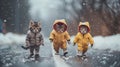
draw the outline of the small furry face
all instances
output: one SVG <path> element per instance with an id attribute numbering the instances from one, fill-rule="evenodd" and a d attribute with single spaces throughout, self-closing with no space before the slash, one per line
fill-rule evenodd
<path id="1" fill-rule="evenodd" d="M 30 21 L 30 23 L 29 28 L 31 32 L 35 33 L 39 33 L 41 30 L 40 24 L 41 23 L 37 22 Z"/>
<path id="2" fill-rule="evenodd" d="M 83 35 L 84 34 L 88 33 L 88 27 L 86 26 L 80 26 L 80 31 Z"/>
<path id="3" fill-rule="evenodd" d="M 57 23 L 55 26 L 55 30 L 60 33 L 64 32 L 66 27 L 65 24 L 61 23 Z"/>

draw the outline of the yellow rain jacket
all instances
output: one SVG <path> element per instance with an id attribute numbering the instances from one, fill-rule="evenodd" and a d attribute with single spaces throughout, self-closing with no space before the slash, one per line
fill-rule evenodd
<path id="1" fill-rule="evenodd" d="M 52 40 L 53 40 L 53 42 L 54 48 L 56 52 L 59 52 L 59 48 L 61 48 L 65 51 L 67 47 L 67 40 L 70 40 L 70 37 L 67 31 L 67 25 L 65 21 L 66 20 L 56 20 L 53 25 L 53 29 L 51 33 L 50 32 L 50 36 L 49 39 Z M 66 28 L 64 32 L 60 33 L 55 30 L 55 26 L 57 23 L 61 23 L 65 24 L 65 28 Z"/>
<path id="2" fill-rule="evenodd" d="M 83 25 L 88 27 L 88 33 L 84 34 L 84 35 L 79 32 L 81 31 L 78 32 L 74 39 L 74 43 L 78 45 L 78 51 L 86 52 L 88 48 L 89 42 L 92 46 L 94 43 L 94 41 L 90 33 L 89 34 L 90 30 L 90 27 L 88 22 L 83 22 L 85 23 L 80 22 L 78 29 L 79 30 L 81 29 L 79 28 Z"/>

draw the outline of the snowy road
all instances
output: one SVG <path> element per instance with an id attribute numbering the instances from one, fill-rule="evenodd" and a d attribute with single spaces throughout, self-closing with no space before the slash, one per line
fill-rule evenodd
<path id="1" fill-rule="evenodd" d="M 53 67 L 58 66 L 56 67 L 62 66 L 66 65 L 65 64 L 71 67 L 74 67 L 72 66 L 77 67 L 81 66 L 84 67 L 119 67 L 120 65 L 120 52 L 116 51 L 110 52 L 112 51 L 107 50 L 103 51 L 99 50 L 91 50 L 91 53 L 88 52 L 88 54 L 89 58 L 87 63 L 85 62 L 82 63 L 80 60 L 74 57 L 71 58 L 65 62 L 62 61 L 61 63 L 60 60 L 59 59 L 55 59 L 55 63 L 54 60 L 54 58 L 49 54 L 51 53 L 46 53 L 47 52 L 45 51 L 43 52 L 47 55 L 45 58 L 45 54 L 43 54 L 41 52 L 41 60 L 40 62 L 35 64 L 34 61 L 31 65 L 31 63 L 23 63 L 22 60 L 25 53 L 25 55 L 29 54 L 25 52 L 27 51 L 22 51 L 20 47 L 19 49 L 19 47 L 15 49 L 16 48 L 8 47 L 7 47 L 3 49 L 0 49 L 0 66 L 5 67 L 32 67 L 32 65 L 38 67 L 36 66 L 49 67 Z M 58 63 L 59 61 L 60 63 Z M 56 64 L 57 62 L 57 66 Z"/>
<path id="2" fill-rule="evenodd" d="M 91 47 L 87 53 L 88 58 L 88 62 L 80 62 L 82 61 L 77 58 L 78 57 L 73 57 L 76 55 L 76 51 L 75 48 L 77 47 L 73 47 L 71 43 L 71 45 L 68 45 L 69 56 L 74 56 L 72 57 L 66 61 L 63 61 L 61 58 L 53 56 L 52 53 L 51 43 L 47 40 L 49 39 L 45 39 L 45 46 L 41 46 L 40 49 L 40 51 L 41 61 L 37 63 L 32 62 L 30 63 L 23 63 L 22 61 L 24 56 L 28 55 L 29 54 L 28 51 L 23 50 L 20 46 L 22 45 L 19 43 L 23 43 L 24 39 L 21 39 L 25 37 L 24 36 L 22 37 L 23 36 L 18 37 L 15 35 L 13 36 L 17 38 L 13 40 L 12 39 L 12 43 L 11 40 L 8 39 L 13 35 L 9 34 L 9 35 L 5 37 L 6 41 L 5 42 L 1 42 L 4 40 L 0 40 L 0 42 L 3 44 L 0 44 L 0 67 L 34 67 L 32 66 L 37 67 L 59 67 L 63 66 L 70 67 L 120 67 L 120 51 L 118 50 L 112 50 L 111 48 L 109 49 L 101 49 L 95 48 L 96 46 L 93 48 L 91 50 Z M 19 41 L 17 42 L 14 40 L 18 39 Z M 7 43 L 7 39 L 9 42 L 9 44 Z M 60 51 L 60 54 L 62 54 L 62 51 Z M 20 41 L 21 40 L 23 41 Z"/>

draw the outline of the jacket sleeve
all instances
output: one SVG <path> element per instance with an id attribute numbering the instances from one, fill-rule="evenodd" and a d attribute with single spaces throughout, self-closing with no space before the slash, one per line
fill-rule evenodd
<path id="1" fill-rule="evenodd" d="M 26 38 L 26 46 L 30 46 L 30 35 L 28 31 Z"/>
<path id="2" fill-rule="evenodd" d="M 54 39 L 55 35 L 54 37 L 54 32 L 53 30 L 50 34 L 49 40 L 50 39 Z"/>
<path id="3" fill-rule="evenodd" d="M 89 41 L 92 46 L 94 43 L 94 41 L 91 35 L 89 33 Z"/>
<path id="4" fill-rule="evenodd" d="M 68 32 L 66 30 L 65 35 L 66 40 L 70 41 L 68 40 L 70 40 L 70 36 Z"/>
<path id="5" fill-rule="evenodd" d="M 78 43 L 79 38 L 79 34 L 78 32 L 74 39 L 73 43 Z"/>

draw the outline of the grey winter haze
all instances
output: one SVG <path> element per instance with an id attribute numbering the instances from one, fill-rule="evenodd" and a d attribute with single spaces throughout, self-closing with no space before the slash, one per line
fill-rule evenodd
<path id="1" fill-rule="evenodd" d="M 0 67 L 120 67 L 120 18 L 119 20 L 120 14 L 120 0 L 0 0 Z M 36 23 L 36 22 L 40 22 L 41 30 L 41 34 L 43 35 L 44 41 L 44 46 L 40 46 L 40 50 L 39 53 L 40 57 L 40 61 L 39 62 L 31 61 L 33 59 L 25 59 L 27 58 L 29 54 L 29 50 L 24 50 L 20 47 L 24 45 L 26 45 L 26 41 L 27 31 L 30 30 L 29 25 L 29 23 L 31 20 Z M 64 18 L 67 24 L 67 30 L 71 37 L 70 38 L 70 43 L 71 44 L 67 43 L 68 49 L 68 56 L 67 58 L 63 58 L 62 56 L 64 52 L 60 49 L 59 55 L 55 55 L 54 47 L 53 46 L 49 39 L 50 33 L 51 32 L 53 28 L 53 24 L 55 20 L 62 20 Z M 88 59 L 82 60 L 76 56 L 77 54 L 77 45 L 73 46 L 74 43 L 73 43 L 76 33 L 77 35 L 79 22 L 89 22 L 90 26 L 90 34 L 93 36 L 94 44 L 92 48 L 90 44 L 88 44 L 88 50 L 86 54 L 87 58 Z"/>
<path id="2" fill-rule="evenodd" d="M 71 35 L 75 35 L 77 31 L 77 25 L 78 25 L 80 21 L 86 21 L 90 22 L 91 27 L 91 31 L 92 35 L 96 36 L 97 35 L 104 35 L 104 36 L 108 35 L 112 35 L 118 33 L 120 33 L 120 24 L 119 20 L 120 12 L 120 4 L 119 0 L 23 0 L 14 0 L 10 1 L 6 0 L 0 0 L 0 11 L 1 11 L 0 15 L 0 19 L 1 19 L 3 23 L 5 19 L 6 21 L 7 19 L 6 25 L 8 26 L 6 27 L 8 32 L 22 33 L 26 33 L 26 32 L 28 29 L 28 24 L 31 19 L 35 21 L 40 21 L 42 24 L 44 35 L 45 33 L 47 37 L 48 36 L 50 32 L 52 25 L 53 21 L 57 19 L 66 19 L 67 22 L 69 27 L 68 29 L 68 33 L 69 31 Z M 47 32 L 46 30 L 47 28 Z"/>

